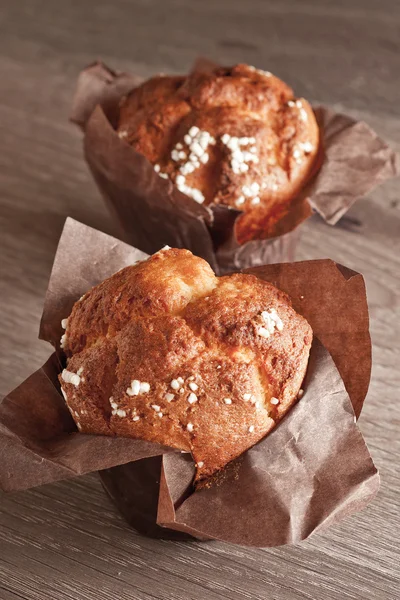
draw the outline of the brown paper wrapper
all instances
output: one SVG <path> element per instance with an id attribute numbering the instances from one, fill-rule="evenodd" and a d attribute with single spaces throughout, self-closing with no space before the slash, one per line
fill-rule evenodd
<path id="1" fill-rule="evenodd" d="M 202 206 L 184 195 L 168 180 L 160 178 L 146 158 L 139 154 L 118 137 L 115 130 L 119 99 L 138 84 L 138 78 L 124 73 L 116 74 L 101 63 L 95 63 L 80 73 L 70 118 L 85 130 L 84 141 L 85 158 L 102 195 L 111 212 L 116 216 L 121 228 L 121 237 L 134 246 L 152 254 L 165 244 L 175 247 L 183 247 L 206 259 L 217 273 L 221 274 L 269 263 L 293 261 L 299 234 L 299 226 L 315 210 L 330 224 L 335 224 L 357 199 L 369 192 L 375 185 L 397 174 L 394 153 L 367 124 L 321 106 L 313 108 L 322 133 L 321 154 L 316 161 L 321 167 L 299 197 L 293 200 L 289 214 L 280 221 L 274 238 L 254 240 L 239 246 L 234 233 L 234 222 L 241 212 L 219 205 Z M 193 68 L 197 70 L 207 70 L 214 64 L 200 59 Z"/>
<path id="2" fill-rule="evenodd" d="M 378 490 L 379 478 L 356 422 L 353 409 L 359 414 L 367 391 L 371 365 L 371 351 L 368 327 L 368 310 L 362 276 L 327 260 L 259 267 L 251 271 L 257 276 L 277 284 L 290 294 L 297 310 L 306 316 L 314 330 L 315 336 L 302 398 L 270 435 L 229 465 L 211 488 L 193 492 L 192 485 L 194 466 L 190 456 L 145 441 L 78 434 L 61 395 L 57 377 L 62 368 L 63 355 L 57 350 L 46 364 L 6 397 L 0 406 L 0 487 L 10 492 L 99 470 L 105 487 L 131 525 L 148 535 L 178 539 L 219 539 L 245 545 L 272 546 L 297 542 L 342 517 L 365 506 Z M 68 219 L 59 243 L 46 297 L 40 332 L 41 337 L 58 347 L 61 334 L 61 319 L 68 315 L 74 302 L 86 291 L 119 269 L 143 257 L 143 253 L 111 237 Z"/>

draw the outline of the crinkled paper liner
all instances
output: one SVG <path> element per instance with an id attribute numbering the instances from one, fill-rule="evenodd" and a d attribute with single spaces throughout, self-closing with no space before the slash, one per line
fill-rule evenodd
<path id="1" fill-rule="evenodd" d="M 252 273 L 277 285 L 291 296 L 295 309 L 309 320 L 315 335 L 302 398 L 270 434 L 226 468 L 216 485 L 194 492 L 192 486 L 194 466 L 190 456 L 153 443 L 126 438 L 86 435 L 78 432 L 62 397 L 57 379 L 64 359 L 58 349 L 46 364 L 6 397 L 0 406 L 0 487 L 7 491 L 20 490 L 99 470 L 104 485 L 120 510 L 135 528 L 148 535 L 178 539 L 217 539 L 244 545 L 264 547 L 295 543 L 366 505 L 377 492 L 379 478 L 355 419 L 360 412 L 368 387 L 371 364 L 371 350 L 365 289 L 362 276 L 329 260 L 318 260 L 253 268 Z M 143 253 L 113 238 L 68 218 L 59 243 L 45 301 L 40 336 L 58 348 L 62 318 L 68 316 L 75 301 L 90 288 L 121 268 L 145 257 Z"/>
<path id="2" fill-rule="evenodd" d="M 84 151 L 87 162 L 102 195 L 110 210 L 116 217 L 121 229 L 121 237 L 134 246 L 150 254 L 166 244 L 189 249 L 209 262 L 217 274 L 225 273 L 270 263 L 292 261 L 299 236 L 299 226 L 315 210 L 330 224 L 335 224 L 358 198 L 363 196 L 379 183 L 397 174 L 395 154 L 388 146 L 367 124 L 321 106 L 313 107 L 321 132 L 321 151 L 317 161 L 320 168 L 298 198 L 292 200 L 291 211 L 277 224 L 276 237 L 262 240 L 254 240 L 239 246 L 234 233 L 234 222 L 241 212 L 221 205 L 201 206 L 180 192 L 170 181 L 159 177 L 148 160 L 119 138 L 115 130 L 120 99 L 140 82 L 139 78 L 125 73 L 118 74 L 99 62 L 83 70 L 79 77 L 70 118 L 84 129 Z M 208 61 L 198 60 L 194 69 L 208 69 L 213 64 Z"/>

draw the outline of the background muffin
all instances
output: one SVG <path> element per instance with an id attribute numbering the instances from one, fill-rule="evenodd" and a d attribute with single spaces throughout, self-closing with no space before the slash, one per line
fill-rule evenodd
<path id="1" fill-rule="evenodd" d="M 171 180 L 180 191 L 199 203 L 210 204 L 222 204 L 245 212 L 236 223 L 236 235 L 240 243 L 273 234 L 274 224 L 289 211 L 290 202 L 304 186 L 312 174 L 319 145 L 319 131 L 312 109 L 306 100 L 295 98 L 290 87 L 270 73 L 239 64 L 231 68 L 215 68 L 211 73 L 195 72 L 185 77 L 158 76 L 149 80 L 133 90 L 121 103 L 118 127 L 118 135 L 149 160 L 160 175 Z"/>

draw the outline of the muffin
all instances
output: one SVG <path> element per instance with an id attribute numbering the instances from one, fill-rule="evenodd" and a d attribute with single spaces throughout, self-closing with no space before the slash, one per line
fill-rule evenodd
<path id="1" fill-rule="evenodd" d="M 169 178 L 181 192 L 196 202 L 207 205 L 223 205 L 242 212 L 235 225 L 235 233 L 239 243 L 272 236 L 279 220 L 287 214 L 293 201 L 314 173 L 319 145 L 319 130 L 312 108 L 304 98 L 296 99 L 291 88 L 273 74 L 242 64 L 227 68 L 218 67 L 209 72 L 194 72 L 185 77 L 173 76 L 156 76 L 145 82 L 121 100 L 117 130 L 119 137 L 148 159 L 160 177 Z"/>
<path id="2" fill-rule="evenodd" d="M 288 296 L 270 284 L 251 275 L 237 274 L 217 278 L 207 263 L 186 250 L 164 249 L 143 262 L 124 268 L 88 292 L 74 305 L 70 317 L 62 322 L 65 332 L 61 341 L 68 364 L 59 377 L 63 395 L 79 430 L 84 433 L 122 436 L 146 440 L 191 453 L 196 463 L 196 484 L 202 483 L 264 437 L 280 420 L 301 395 L 301 386 L 306 371 L 313 332 L 306 320 L 294 311 Z"/>

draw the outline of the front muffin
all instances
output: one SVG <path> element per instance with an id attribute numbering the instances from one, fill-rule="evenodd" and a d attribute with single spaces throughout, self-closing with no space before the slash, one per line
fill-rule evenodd
<path id="1" fill-rule="evenodd" d="M 244 212 L 236 224 L 236 235 L 240 243 L 253 239 L 267 237 L 272 234 L 277 223 L 290 209 L 290 204 L 311 177 L 319 145 L 319 131 L 312 109 L 306 100 L 295 98 L 290 87 L 272 74 L 244 65 L 237 65 L 231 68 L 216 68 L 210 73 L 193 73 L 186 77 L 173 77 L 159 76 L 151 79 L 132 91 L 121 103 L 118 130 L 118 135 L 149 160 L 161 177 L 170 179 L 180 191 L 199 203 L 225 205 Z"/>
<path id="2" fill-rule="evenodd" d="M 196 480 L 202 480 L 214 474 L 261 439 L 271 430 L 298 398 L 307 365 L 313 333 L 306 320 L 295 312 L 287 296 L 273 286 L 250 275 L 238 274 L 217 279 L 207 263 L 185 250 L 170 249 L 161 251 L 144 262 L 123 269 L 90 291 L 76 303 L 69 318 L 63 322 L 66 331 L 63 337 L 63 346 L 67 355 L 67 367 L 60 376 L 61 387 L 69 409 L 80 431 L 94 434 L 117 435 L 147 440 L 192 453 L 197 467 Z"/>

